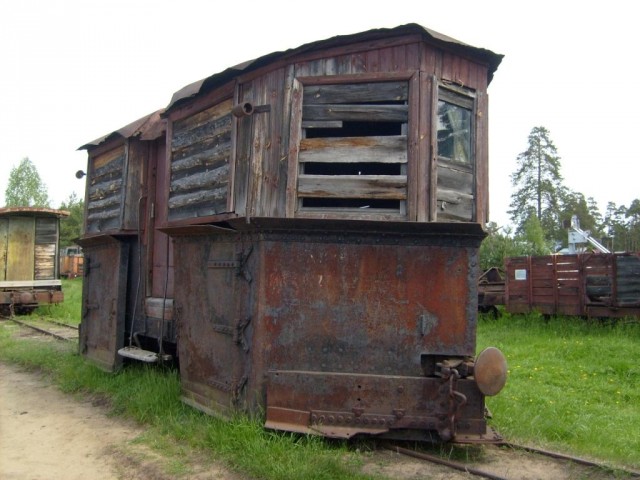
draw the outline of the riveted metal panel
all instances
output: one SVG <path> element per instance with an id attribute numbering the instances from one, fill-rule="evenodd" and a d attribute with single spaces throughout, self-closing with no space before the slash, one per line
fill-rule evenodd
<path id="1" fill-rule="evenodd" d="M 129 244 L 110 237 L 103 237 L 87 241 L 81 241 L 85 256 L 84 265 L 83 299 L 79 339 L 79 349 L 88 359 L 106 371 L 114 371 L 122 365 L 122 359 L 117 352 L 125 344 L 125 320 L 127 277 L 127 267 L 129 256 Z"/>
<path id="2" fill-rule="evenodd" d="M 176 247 L 176 310 L 178 318 L 178 345 L 184 401 L 202 410 L 225 415 L 237 408 L 257 413 L 267 410 L 268 426 L 296 431 L 314 430 L 330 436 L 343 436 L 352 431 L 346 423 L 332 434 L 317 425 L 322 412 L 343 412 L 364 407 L 365 418 L 378 423 L 360 427 L 383 431 L 408 429 L 433 430 L 443 434 L 452 429 L 443 419 L 457 406 L 449 404 L 450 387 L 462 389 L 467 404 L 457 417 L 458 429 L 470 435 L 484 431 L 483 398 L 472 381 L 456 387 L 435 376 L 428 366 L 441 359 L 471 357 L 475 354 L 477 250 L 481 236 L 449 234 L 375 234 L 355 231 L 350 233 L 255 228 L 229 233 L 188 227 L 173 233 Z M 407 415 L 402 422 L 395 417 Z"/>

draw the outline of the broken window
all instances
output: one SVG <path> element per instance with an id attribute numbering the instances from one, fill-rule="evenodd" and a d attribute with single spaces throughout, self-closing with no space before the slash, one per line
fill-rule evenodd
<path id="1" fill-rule="evenodd" d="M 471 164 L 472 160 L 472 152 L 471 148 L 472 144 L 472 114 L 473 100 L 446 90 L 442 88 L 439 93 L 438 108 L 438 156 L 450 161 L 465 164 Z"/>
<path id="2" fill-rule="evenodd" d="M 302 116 L 302 137 L 299 150 L 298 195 L 298 208 L 309 211 L 320 210 L 361 211 L 405 214 L 406 209 L 407 187 L 406 169 L 407 165 L 408 81 L 347 84 L 319 85 L 304 85 Z"/>
<path id="3" fill-rule="evenodd" d="M 475 170 L 474 151 L 475 147 L 474 122 L 474 105 L 475 99 L 474 92 L 460 87 L 448 87 L 440 86 L 438 92 L 437 117 L 437 218 L 441 220 L 464 221 L 473 221 L 475 217 Z"/>

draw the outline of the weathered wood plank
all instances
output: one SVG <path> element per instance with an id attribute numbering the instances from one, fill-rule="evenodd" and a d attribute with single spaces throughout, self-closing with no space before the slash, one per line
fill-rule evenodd
<path id="1" fill-rule="evenodd" d="M 442 188 L 439 188 L 437 193 L 438 197 L 438 202 L 444 201 L 448 204 L 471 204 L 473 200 L 473 195 L 467 194 L 454 190 L 450 190 Z"/>
<path id="2" fill-rule="evenodd" d="M 122 176 L 122 172 L 124 163 L 124 152 L 122 155 L 106 164 L 96 169 L 94 163 L 94 169 L 91 175 L 92 182 L 99 181 L 104 181 L 105 178 L 113 178 L 118 176 Z"/>
<path id="3" fill-rule="evenodd" d="M 301 174 L 298 178 L 298 196 L 310 198 L 351 198 L 405 200 L 406 196 L 407 176 L 395 176 L 381 175 L 377 176 L 355 175 L 332 176 L 320 175 L 305 175 Z"/>
<path id="4" fill-rule="evenodd" d="M 444 189 L 456 191 L 468 195 L 473 196 L 474 180 L 471 168 L 451 163 L 439 162 L 438 169 L 438 180 L 437 178 L 438 189 Z"/>
<path id="5" fill-rule="evenodd" d="M 303 139 L 300 143 L 299 162 L 340 163 L 407 163 L 407 135 L 398 136 L 354 137 L 334 137 Z"/>
<path id="6" fill-rule="evenodd" d="M 171 167 L 171 172 L 175 174 L 195 169 L 215 168 L 229 161 L 231 150 L 231 144 L 225 144 L 223 145 L 218 145 L 210 149 L 198 152 L 191 155 L 172 162 Z"/>
<path id="7" fill-rule="evenodd" d="M 367 121 L 365 122 L 407 122 L 408 118 L 408 107 L 405 105 L 358 105 L 336 104 L 326 104 L 324 105 L 303 105 L 303 120 L 315 121 L 320 120 Z"/>
<path id="8" fill-rule="evenodd" d="M 101 183 L 94 185 L 89 188 L 89 201 L 99 200 L 109 195 L 120 194 L 123 182 L 122 178 L 106 183 Z"/>
<path id="9" fill-rule="evenodd" d="M 101 169 L 115 168 L 109 165 L 115 161 L 115 166 L 119 165 L 121 166 L 124 159 L 125 153 L 125 149 L 124 145 L 109 151 L 97 156 L 92 159 L 93 173 L 101 174 Z"/>
<path id="10" fill-rule="evenodd" d="M 302 138 L 302 130 L 300 126 L 302 119 L 302 94 L 303 87 L 301 83 L 294 78 L 292 83 L 291 94 L 291 116 L 288 157 L 287 186 L 286 217 L 290 218 L 294 217 L 298 206 L 297 189 L 297 181 L 299 168 L 299 145 Z"/>
<path id="11" fill-rule="evenodd" d="M 278 125 L 280 139 L 277 151 L 278 168 L 279 188 L 277 204 L 277 216 L 282 217 L 287 217 L 288 197 L 288 190 L 289 180 L 288 176 L 289 168 L 289 146 L 290 124 L 292 113 L 292 100 L 293 86 L 295 75 L 295 70 L 293 65 L 289 65 L 283 72 L 282 83 L 283 81 L 282 101 L 277 104 L 272 113 Z"/>
<path id="12" fill-rule="evenodd" d="M 55 218 L 36 218 L 35 229 L 35 244 L 54 244 L 57 242 L 58 234 L 58 228 L 57 230 L 58 220 Z"/>
<path id="13" fill-rule="evenodd" d="M 473 196 L 454 191 L 439 188 L 437 192 L 437 220 L 440 221 L 450 219 L 460 221 L 471 221 L 473 213 Z"/>
<path id="14" fill-rule="evenodd" d="M 114 209 L 104 210 L 96 212 L 89 212 L 87 216 L 88 221 L 91 222 L 100 220 L 111 219 L 117 219 L 119 224 L 120 207 Z"/>
<path id="15" fill-rule="evenodd" d="M 318 128 L 322 129 L 333 128 L 343 128 L 343 121 L 333 120 L 335 121 L 302 121 L 302 129 L 309 129 Z"/>
<path id="16" fill-rule="evenodd" d="M 174 130 L 174 135 L 172 139 L 172 150 L 175 152 L 186 146 L 192 145 L 198 143 L 204 143 L 211 139 L 218 138 L 228 138 L 231 127 L 231 113 L 222 117 L 203 124 L 188 130 Z"/>
<path id="17" fill-rule="evenodd" d="M 198 172 L 196 175 L 190 175 L 171 182 L 170 192 L 173 193 L 183 192 L 197 190 L 199 191 L 207 189 L 207 187 L 217 188 L 227 184 L 229 179 L 229 164 L 224 164 L 219 168 L 211 170 Z"/>
<path id="18" fill-rule="evenodd" d="M 35 262 L 34 279 L 38 280 L 55 279 L 56 242 L 48 244 L 39 244 L 35 245 Z"/>
<path id="19" fill-rule="evenodd" d="M 333 85 L 313 85 L 305 86 L 304 91 L 303 103 L 306 105 L 360 103 L 402 101 L 406 101 L 408 97 L 408 86 L 407 82 L 374 82 L 370 83 L 337 84 Z"/>
<path id="20" fill-rule="evenodd" d="M 226 206 L 227 187 L 225 186 L 212 190 L 194 192 L 172 196 L 169 200 L 168 205 L 170 210 L 191 206 L 198 204 L 208 204 L 219 203 Z"/>
<path id="21" fill-rule="evenodd" d="M 88 203 L 87 208 L 90 211 L 102 209 L 116 205 L 120 205 L 120 197 L 115 195 L 111 195 L 113 196 L 106 197 L 100 200 L 95 200 Z"/>
<path id="22" fill-rule="evenodd" d="M 197 128 L 206 123 L 216 120 L 229 114 L 233 105 L 233 100 L 230 98 L 217 104 L 212 107 L 199 112 L 178 121 L 174 122 L 174 129 L 183 132 Z"/>

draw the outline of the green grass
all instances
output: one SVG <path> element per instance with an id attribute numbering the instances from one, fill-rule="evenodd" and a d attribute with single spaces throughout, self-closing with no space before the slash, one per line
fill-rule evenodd
<path id="1" fill-rule="evenodd" d="M 62 290 L 64 294 L 64 301 L 56 305 L 45 305 L 36 309 L 33 314 L 42 317 L 56 320 L 57 321 L 74 325 L 78 325 L 81 321 L 82 289 L 82 277 L 78 277 L 73 279 L 62 279 Z"/>
<path id="2" fill-rule="evenodd" d="M 571 317 L 546 319 L 538 315 L 504 315 L 498 319 L 481 318 L 478 330 L 478 351 L 487 346 L 496 346 L 502 350 L 508 360 L 509 376 L 506 386 L 498 396 L 488 399 L 487 403 L 494 416 L 493 425 L 509 440 L 567 450 L 573 453 L 622 463 L 635 467 L 640 466 L 640 364 L 637 359 L 640 343 L 640 322 L 636 319 L 604 322 Z"/>
<path id="3" fill-rule="evenodd" d="M 496 346 L 504 352 L 509 364 L 509 378 L 503 392 L 486 400 L 494 418 L 491 423 L 510 441 L 535 445 L 636 468 L 640 467 L 640 365 L 637 354 L 640 346 L 640 323 L 637 319 L 601 322 L 576 318 L 553 318 L 546 320 L 538 315 L 504 315 L 497 319 L 481 317 L 478 328 L 478 352 L 487 346 Z M 110 404 L 114 413 L 131 418 L 149 427 L 149 433 L 141 440 L 175 461 L 171 467 L 176 477 L 188 470 L 183 461 L 185 451 L 201 452 L 206 458 L 220 459 L 233 469 L 255 478 L 292 479 L 368 478 L 357 473 L 365 457 L 345 443 L 265 430 L 259 421 L 240 416 L 226 423 L 181 404 L 179 378 L 175 371 L 134 364 L 117 374 L 105 374 L 76 355 L 76 347 L 53 341 L 45 342 L 16 336 L 19 327 L 4 321 L 0 325 L 0 360 L 19 364 L 48 372 L 64 391 L 98 396 Z M 63 322 L 79 323 L 80 314 L 81 279 L 64 281 L 66 312 Z M 60 320 L 61 307 L 45 307 L 42 315 Z"/>
<path id="4" fill-rule="evenodd" d="M 374 478 L 360 474 L 361 456 L 350 450 L 345 442 L 330 442 L 318 437 L 272 432 L 264 429 L 258 420 L 240 416 L 228 422 L 203 414 L 181 403 L 178 373 L 172 370 L 143 365 L 132 365 L 115 374 L 104 373 L 77 355 L 75 346 L 59 342 L 18 337 L 19 327 L 9 322 L 0 322 L 0 361 L 9 362 L 49 373 L 54 381 L 65 392 L 85 395 L 90 394 L 110 405 L 114 414 L 125 416 L 145 425 L 149 430 L 142 441 L 160 451 L 163 455 L 174 460 L 170 467 L 177 477 L 181 472 L 188 473 L 188 468 L 181 464 L 181 452 L 186 449 L 198 451 L 205 457 L 220 459 L 230 468 L 255 478 L 274 479 L 357 479 Z"/>

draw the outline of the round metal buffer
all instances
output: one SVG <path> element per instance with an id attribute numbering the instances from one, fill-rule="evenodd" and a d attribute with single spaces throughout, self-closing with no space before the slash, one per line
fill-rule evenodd
<path id="1" fill-rule="evenodd" d="M 500 392 L 506 383 L 507 371 L 507 364 L 506 359 L 501 351 L 494 347 L 488 347 L 481 352 L 477 357 L 475 362 L 474 373 L 476 383 L 480 391 L 487 396 L 493 396 Z"/>

